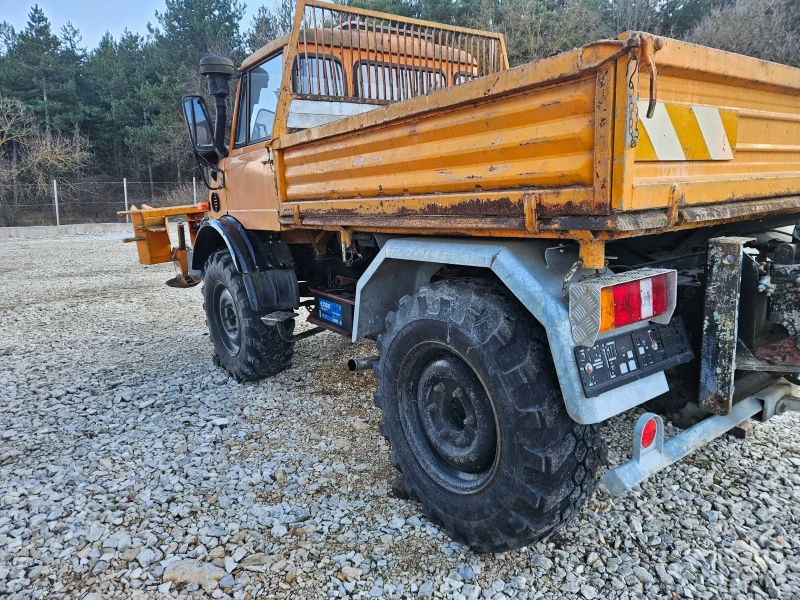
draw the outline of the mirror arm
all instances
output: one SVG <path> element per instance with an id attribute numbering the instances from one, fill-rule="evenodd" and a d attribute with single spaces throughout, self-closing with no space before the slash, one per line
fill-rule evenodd
<path id="1" fill-rule="evenodd" d="M 202 179 L 204 184 L 209 190 L 213 191 L 221 189 L 225 187 L 225 172 L 217 166 L 209 161 L 203 156 L 195 150 L 193 150 L 196 162 L 200 170 Z M 221 174 L 222 178 L 220 184 L 215 187 L 211 185 L 207 175 L 207 169 Z"/>

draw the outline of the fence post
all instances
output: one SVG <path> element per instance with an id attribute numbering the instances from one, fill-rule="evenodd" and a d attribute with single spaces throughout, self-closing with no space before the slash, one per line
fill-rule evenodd
<path id="1" fill-rule="evenodd" d="M 193 179 L 193 192 L 194 204 L 197 205 L 197 201 L 196 182 L 196 177 L 193 176 L 192 181 Z"/>
<path id="2" fill-rule="evenodd" d="M 129 209 L 128 199 L 127 186 L 127 179 L 123 177 L 123 186 L 124 196 L 125 210 L 128 211 Z M 126 222 L 130 224 L 130 215 L 126 215 Z"/>
<path id="3" fill-rule="evenodd" d="M 55 215 L 56 217 L 56 224 L 58 228 L 60 225 L 60 217 L 58 193 L 57 182 L 54 178 L 53 182 L 54 200 Z"/>

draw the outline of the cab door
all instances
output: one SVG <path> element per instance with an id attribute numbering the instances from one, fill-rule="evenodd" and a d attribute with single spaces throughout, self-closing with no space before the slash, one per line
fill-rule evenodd
<path id="1" fill-rule="evenodd" d="M 279 212 L 275 173 L 266 144 L 271 139 L 282 74 L 283 52 L 279 51 L 243 73 L 239 88 L 233 144 L 229 155 L 222 166 L 225 172 L 225 197 L 228 214 L 236 218 L 248 229 L 261 230 L 279 230 L 278 216 Z"/>

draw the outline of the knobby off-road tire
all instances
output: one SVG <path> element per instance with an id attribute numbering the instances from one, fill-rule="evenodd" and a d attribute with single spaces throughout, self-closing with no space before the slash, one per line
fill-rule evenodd
<path id="1" fill-rule="evenodd" d="M 406 493 L 420 500 L 426 517 L 443 527 L 449 536 L 482 552 L 497 552 L 518 548 L 544 538 L 559 529 L 580 510 L 596 487 L 595 473 L 606 448 L 596 426 L 579 425 L 570 418 L 564 406 L 544 330 L 517 301 L 492 282 L 464 279 L 437 283 L 401 300 L 397 311 L 386 316 L 386 331 L 378 339 L 379 360 L 373 370 L 380 385 L 374 401 L 384 414 L 381 431 L 391 444 L 391 463 L 404 474 Z"/>
<path id="2" fill-rule="evenodd" d="M 220 365 L 239 381 L 255 381 L 277 374 L 289 366 L 294 351 L 294 343 L 286 341 L 277 327 L 265 325 L 261 320 L 262 315 L 251 308 L 242 277 L 236 268 L 228 250 L 219 250 L 210 256 L 205 263 L 203 282 L 203 302 L 209 334 L 215 349 Z M 280 325 L 284 337 L 292 336 L 294 325 L 293 320 Z"/>

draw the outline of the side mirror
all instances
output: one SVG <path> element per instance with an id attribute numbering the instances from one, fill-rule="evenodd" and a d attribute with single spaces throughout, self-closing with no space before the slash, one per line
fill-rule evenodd
<path id="1" fill-rule="evenodd" d="M 184 118 L 187 124 L 189 135 L 194 151 L 210 162 L 216 163 L 216 156 L 214 142 L 214 134 L 210 117 L 202 97 L 197 95 L 186 95 L 182 99 Z"/>

